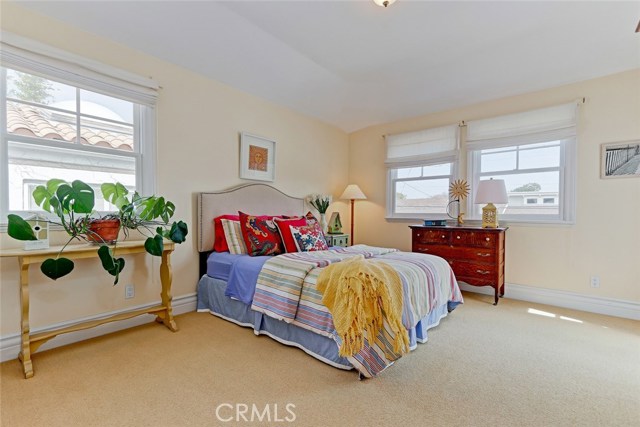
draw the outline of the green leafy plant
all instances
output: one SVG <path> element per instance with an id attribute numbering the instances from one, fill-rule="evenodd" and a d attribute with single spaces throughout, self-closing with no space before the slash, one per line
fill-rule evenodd
<path id="1" fill-rule="evenodd" d="M 58 179 L 53 179 L 35 188 L 32 194 L 34 201 L 43 209 L 56 215 L 60 220 L 48 222 L 62 226 L 69 235 L 69 239 L 61 249 L 55 258 L 45 260 L 41 265 L 41 271 L 48 277 L 55 280 L 68 274 L 74 269 L 74 262 L 61 256 L 67 246 L 74 240 L 97 242 L 100 246 L 98 253 L 103 268 L 114 277 L 114 285 L 118 283 L 119 275 L 125 265 L 125 259 L 113 257 L 117 242 L 107 242 L 92 229 L 92 224 L 102 219 L 119 219 L 119 228 L 127 238 L 131 230 L 136 230 L 146 237 L 144 248 L 150 255 L 162 256 L 165 238 L 177 243 L 185 242 L 188 231 L 187 225 L 182 221 L 169 223 L 175 212 L 175 205 L 163 197 L 153 196 L 142 197 L 135 191 L 131 196 L 122 183 L 105 183 L 100 186 L 104 199 L 116 206 L 118 211 L 103 218 L 95 218 L 95 195 L 93 189 L 85 183 L 77 179 L 71 183 Z M 8 218 L 8 235 L 18 240 L 38 240 L 27 222 L 21 216 L 10 214 Z"/>

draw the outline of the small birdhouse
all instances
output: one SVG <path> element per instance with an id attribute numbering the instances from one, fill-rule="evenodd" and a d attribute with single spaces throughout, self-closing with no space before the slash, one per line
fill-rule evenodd
<path id="1" fill-rule="evenodd" d="M 340 218 L 340 216 L 338 212 L 334 212 L 331 216 L 328 226 L 328 233 L 331 234 L 341 234 L 342 232 L 342 224 Z"/>
<path id="2" fill-rule="evenodd" d="M 49 248 L 49 223 L 46 217 L 38 214 L 37 213 L 24 219 L 31 227 L 37 239 L 38 240 L 24 241 L 24 250 L 32 250 L 45 249 Z"/>

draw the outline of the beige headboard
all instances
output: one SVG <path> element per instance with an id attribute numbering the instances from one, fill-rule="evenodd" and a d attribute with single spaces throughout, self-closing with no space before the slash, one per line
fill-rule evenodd
<path id="1" fill-rule="evenodd" d="M 198 252 L 212 251 L 214 243 L 214 230 L 213 219 L 219 215 L 228 214 L 236 214 L 239 210 L 254 215 L 302 215 L 306 213 L 303 198 L 297 198 L 289 196 L 269 185 L 263 184 L 249 184 L 218 192 L 206 192 L 198 193 Z"/>

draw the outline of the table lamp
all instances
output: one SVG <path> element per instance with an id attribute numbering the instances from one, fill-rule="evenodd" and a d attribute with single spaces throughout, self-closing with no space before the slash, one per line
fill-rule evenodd
<path id="1" fill-rule="evenodd" d="M 351 243 L 353 246 L 354 242 L 354 201 L 359 200 L 366 199 L 366 197 L 360 188 L 355 184 L 350 184 L 344 191 L 340 199 L 349 199 L 351 202 Z"/>
<path id="2" fill-rule="evenodd" d="M 505 181 L 502 179 L 490 179 L 490 180 L 479 181 L 475 199 L 475 204 L 487 203 L 487 205 L 482 208 L 482 228 L 497 228 L 498 226 L 497 210 L 493 203 L 504 204 L 508 203 L 508 198 L 506 190 Z"/>

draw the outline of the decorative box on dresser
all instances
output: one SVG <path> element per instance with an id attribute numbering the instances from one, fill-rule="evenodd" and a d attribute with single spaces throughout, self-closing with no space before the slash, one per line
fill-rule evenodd
<path id="1" fill-rule="evenodd" d="M 412 231 L 412 251 L 440 256 L 448 261 L 454 271 L 457 280 L 475 286 L 492 286 L 495 291 L 495 306 L 498 302 L 498 297 L 504 295 L 505 248 L 505 236 L 507 228 L 485 228 L 466 226 L 447 226 L 437 227 L 416 225 L 410 227 Z"/>

